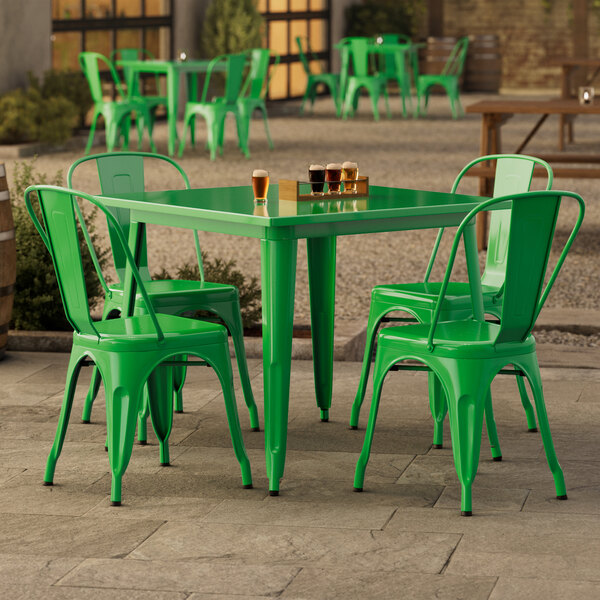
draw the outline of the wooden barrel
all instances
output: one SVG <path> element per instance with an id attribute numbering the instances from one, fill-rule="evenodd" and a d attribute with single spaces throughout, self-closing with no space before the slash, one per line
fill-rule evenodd
<path id="1" fill-rule="evenodd" d="M 452 51 L 458 40 L 458 37 L 449 36 L 445 37 L 427 37 L 427 45 L 420 50 L 419 69 L 421 74 L 441 74 Z M 442 93 L 443 89 L 436 86 L 431 89 L 431 93 Z M 462 88 L 464 76 L 462 74 L 459 83 L 459 88 Z"/>
<path id="2" fill-rule="evenodd" d="M 16 249 L 14 223 L 12 216 L 11 205 L 6 174 L 5 165 L 0 162 L 0 359 L 3 358 L 6 350 L 9 325 L 12 310 L 14 294 L 14 286 L 16 279 Z"/>
<path id="3" fill-rule="evenodd" d="M 477 35 L 469 37 L 469 47 L 466 64 L 465 75 L 465 90 L 472 91 L 497 93 L 500 89 L 502 73 L 502 62 L 499 44 L 499 39 L 497 35 Z"/>

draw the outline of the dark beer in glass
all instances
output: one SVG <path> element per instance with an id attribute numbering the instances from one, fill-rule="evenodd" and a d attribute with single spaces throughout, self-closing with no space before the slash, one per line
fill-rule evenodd
<path id="1" fill-rule="evenodd" d="M 338 163 L 328 163 L 326 169 L 326 180 L 328 184 L 328 188 L 330 193 L 339 194 L 341 193 L 342 165 Z"/>
<path id="2" fill-rule="evenodd" d="M 322 165 L 312 164 L 309 168 L 309 180 L 311 184 L 311 194 L 315 196 L 323 195 L 324 191 L 325 175 L 325 169 Z"/>

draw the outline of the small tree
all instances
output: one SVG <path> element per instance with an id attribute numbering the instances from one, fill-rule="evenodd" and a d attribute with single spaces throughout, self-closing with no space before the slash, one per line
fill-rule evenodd
<path id="1" fill-rule="evenodd" d="M 346 36 L 362 36 L 371 37 L 381 33 L 397 33 L 407 35 L 411 37 L 417 32 L 419 21 L 425 11 L 425 0 L 363 0 L 363 2 L 349 6 L 345 11 L 346 21 Z"/>

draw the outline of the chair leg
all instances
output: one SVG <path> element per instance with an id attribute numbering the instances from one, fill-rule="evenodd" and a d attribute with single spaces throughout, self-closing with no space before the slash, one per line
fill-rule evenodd
<path id="1" fill-rule="evenodd" d="M 502 461 L 502 454 L 499 442 L 495 420 L 493 410 L 491 393 L 488 389 L 485 402 L 485 415 L 486 429 L 490 446 L 492 458 L 495 461 Z"/>
<path id="2" fill-rule="evenodd" d="M 249 158 L 250 155 L 248 145 L 248 141 L 250 120 L 250 116 L 248 116 L 247 125 L 246 124 L 241 116 L 235 115 L 237 133 L 240 147 L 245 157 Z M 222 151 L 222 143 L 221 145 L 221 153 Z M 223 122 L 224 125 L 224 119 Z"/>
<path id="3" fill-rule="evenodd" d="M 90 385 L 84 402 L 84 406 L 82 412 L 82 422 L 87 424 L 90 423 L 93 403 L 98 394 L 101 382 L 101 375 L 96 365 L 93 368 Z"/>
<path id="4" fill-rule="evenodd" d="M 144 386 L 142 399 L 140 409 L 138 415 L 137 436 L 139 445 L 147 445 L 147 420 L 150 413 L 148 390 L 147 386 Z"/>
<path id="5" fill-rule="evenodd" d="M 304 114 L 305 103 L 309 97 L 312 84 L 308 83 L 301 103 L 300 112 L 301 115 Z"/>
<path id="6" fill-rule="evenodd" d="M 529 381 L 533 394 L 537 414 L 537 418 L 547 460 L 550 469 L 553 475 L 557 497 L 557 499 L 563 500 L 567 500 L 567 495 L 563 472 L 556 455 L 551 434 L 544 400 L 542 384 L 537 359 L 535 355 L 530 355 L 525 357 L 521 357 L 522 363 L 518 366 L 524 370 Z"/>
<path id="7" fill-rule="evenodd" d="M 523 376 L 517 375 L 516 378 L 522 405 L 525 411 L 528 429 L 529 432 L 538 432 L 534 410 L 529 398 L 526 388 L 525 381 Z"/>
<path id="8" fill-rule="evenodd" d="M 94 138 L 97 121 L 100 113 L 95 112 L 93 116 L 90 128 L 90 132 L 88 137 L 88 141 L 85 149 L 83 154 L 88 155 L 92 147 Z"/>
<path id="9" fill-rule="evenodd" d="M 375 121 L 379 121 L 379 114 L 378 107 L 379 93 L 378 91 L 373 89 L 369 89 L 369 95 L 371 100 L 373 113 L 374 115 L 374 119 Z"/>
<path id="10" fill-rule="evenodd" d="M 259 107 L 262 113 L 266 135 L 268 142 L 269 147 L 272 151 L 274 149 L 274 145 L 270 134 L 266 109 L 263 107 Z M 336 112 L 337 114 L 337 109 Z"/>
<path id="11" fill-rule="evenodd" d="M 386 112 L 387 118 L 390 119 L 392 117 L 389 104 L 389 98 L 387 88 L 387 87 L 384 83 L 383 88 L 383 94 L 385 102 Z"/>
<path id="12" fill-rule="evenodd" d="M 174 406 L 174 411 L 177 413 L 183 413 L 183 399 L 182 392 L 185 381 L 187 370 L 187 366 L 177 366 L 173 368 L 173 384 Z M 175 360 L 187 361 L 187 355 L 180 355 L 172 358 Z"/>
<path id="13" fill-rule="evenodd" d="M 48 486 L 53 485 L 53 479 L 57 461 L 61 453 L 65 438 L 71 412 L 77 382 L 81 366 L 81 355 L 72 353 L 70 359 L 67 372 L 65 391 L 54 442 L 48 457 L 44 477 L 44 485 Z"/>
<path id="14" fill-rule="evenodd" d="M 430 408 L 434 422 L 433 449 L 439 449 L 443 448 L 443 428 L 445 417 L 447 413 L 447 402 L 445 392 L 442 384 L 438 377 L 432 372 L 428 372 L 428 378 L 429 398 Z"/>
<path id="15" fill-rule="evenodd" d="M 194 113 L 190 113 L 186 110 L 184 117 L 183 127 L 182 128 L 182 133 L 178 153 L 178 157 L 182 157 L 185 145 L 185 140 L 186 134 L 188 127 L 192 128 L 194 127 L 193 114 Z"/>
<path id="16" fill-rule="evenodd" d="M 152 373 L 148 379 L 148 396 L 152 425 L 159 442 L 160 458 L 160 462 L 161 466 L 169 466 L 170 462 L 168 440 L 172 429 L 173 411 L 173 368 L 159 365 Z"/>

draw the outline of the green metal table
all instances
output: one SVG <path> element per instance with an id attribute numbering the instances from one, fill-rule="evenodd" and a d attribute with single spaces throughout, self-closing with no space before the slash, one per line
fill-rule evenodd
<path id="1" fill-rule="evenodd" d="M 474 196 L 371 186 L 369 198 L 354 198 L 343 194 L 339 200 L 297 202 L 279 199 L 277 184 L 269 188 L 267 205 L 255 205 L 250 186 L 137 193 L 101 199 L 106 205 L 130 209 L 132 222 L 129 243 L 137 261 L 147 223 L 244 236 L 261 240 L 262 313 L 264 382 L 264 415 L 266 467 L 271 495 L 277 495 L 284 472 L 286 450 L 297 251 L 297 239 L 307 239 L 307 251 L 316 401 L 323 420 L 328 420 L 332 394 L 333 348 L 337 236 L 453 226 L 458 225 L 464 216 L 484 198 Z M 475 316 L 483 320 L 483 307 L 474 225 L 465 231 L 465 248 Z M 125 278 L 128 312 L 132 315 L 135 295 L 135 282 L 129 272 Z"/>
<path id="2" fill-rule="evenodd" d="M 197 100 L 197 74 L 206 73 L 210 60 L 171 61 L 165 60 L 140 60 L 118 60 L 116 64 L 121 67 L 128 67 L 133 78 L 142 73 L 166 74 L 167 99 L 168 141 L 168 154 L 174 157 L 177 140 L 177 123 L 180 76 L 185 74 L 187 81 L 188 99 Z M 219 64 L 214 67 L 215 72 L 224 70 L 224 64 Z"/>

